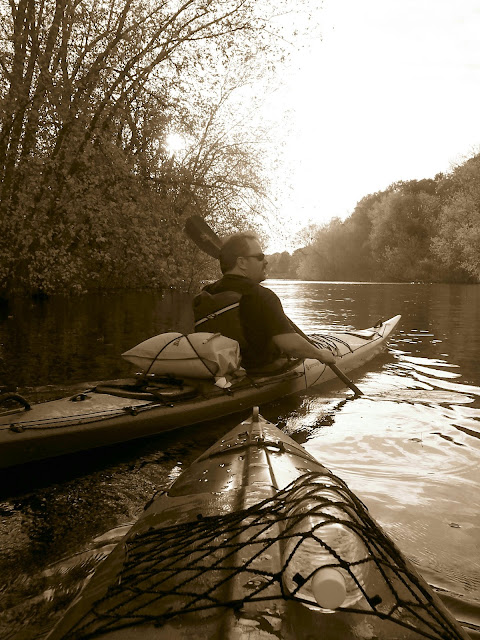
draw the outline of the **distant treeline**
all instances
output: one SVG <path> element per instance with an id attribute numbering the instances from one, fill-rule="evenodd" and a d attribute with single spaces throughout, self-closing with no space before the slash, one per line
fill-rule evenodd
<path id="1" fill-rule="evenodd" d="M 480 154 L 476 154 L 448 174 L 437 174 L 435 178 L 394 183 L 385 190 L 364 197 L 345 221 L 335 218 L 324 226 L 312 225 L 302 231 L 303 246 L 291 255 L 287 252 L 277 253 L 269 257 L 269 276 L 275 278 L 298 278 L 307 280 L 362 281 L 480 282 Z"/>

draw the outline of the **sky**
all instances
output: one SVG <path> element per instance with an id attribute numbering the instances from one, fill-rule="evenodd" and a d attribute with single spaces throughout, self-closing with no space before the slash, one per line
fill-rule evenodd
<path id="1" fill-rule="evenodd" d="M 323 0 L 312 19 L 319 23 L 321 36 L 306 43 L 293 57 L 283 88 L 276 93 L 277 107 L 287 113 L 288 131 L 285 139 L 284 154 L 286 177 L 279 208 L 285 231 L 283 239 L 278 233 L 273 234 L 269 250 L 283 250 L 298 229 L 311 222 L 322 224 L 337 216 L 345 220 L 364 196 L 385 189 L 395 181 L 432 178 L 439 172 L 447 172 L 480 149 L 480 0 Z"/>

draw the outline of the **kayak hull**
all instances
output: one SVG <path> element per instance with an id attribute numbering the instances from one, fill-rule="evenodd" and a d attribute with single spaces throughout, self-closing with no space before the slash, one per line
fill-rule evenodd
<path id="1" fill-rule="evenodd" d="M 336 477 L 290 438 L 260 416 L 240 424 L 195 461 L 167 492 L 162 493 L 147 507 L 143 515 L 103 564 L 51 634 L 47 640 L 94 638 L 118 640 L 231 639 L 240 640 L 321 638 L 325 640 L 344 638 L 411 640 L 425 637 L 463 639 L 468 637 L 428 586 L 372 519 L 357 497 L 346 497 L 371 538 L 370 551 L 381 559 L 370 574 L 366 591 L 375 596 L 351 609 L 326 613 L 285 591 L 282 580 L 285 562 L 286 509 L 302 478 L 320 476 Z M 349 494 L 346 485 L 337 478 L 342 492 Z M 398 594 L 402 601 L 394 607 L 393 594 Z"/>
<path id="2" fill-rule="evenodd" d="M 294 368 L 281 374 L 245 379 L 227 390 L 222 390 L 210 383 L 199 382 L 199 392 L 194 397 L 176 402 L 128 397 L 88 390 L 73 397 L 36 404 L 29 411 L 21 407 L 0 416 L 0 468 L 6 468 L 25 463 L 155 435 L 171 430 L 212 420 L 246 410 L 254 406 L 263 405 L 285 396 L 301 392 L 312 387 L 316 388 L 336 377 L 332 370 L 316 360 L 307 359 L 298 363 Z M 400 316 L 396 316 L 374 328 L 358 332 L 331 332 L 325 336 L 338 357 L 337 364 L 342 371 L 347 373 L 365 364 L 382 350 L 400 320 Z"/>

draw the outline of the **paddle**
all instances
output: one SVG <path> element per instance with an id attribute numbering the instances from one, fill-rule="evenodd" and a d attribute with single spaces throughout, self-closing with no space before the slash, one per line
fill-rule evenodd
<path id="1" fill-rule="evenodd" d="M 217 259 L 219 258 L 222 241 L 200 215 L 193 215 L 186 220 L 185 231 L 192 241 L 203 251 L 212 257 Z M 362 391 L 333 363 L 328 365 L 338 378 L 358 396 L 363 395 Z M 309 343 L 318 348 L 314 341 L 290 320 L 292 326 L 298 334 L 305 338 Z"/>
<path id="2" fill-rule="evenodd" d="M 198 215 L 193 215 L 186 220 L 185 227 L 185 232 L 196 245 L 203 251 L 215 259 L 219 258 L 222 241 L 205 221 L 205 220 Z"/>

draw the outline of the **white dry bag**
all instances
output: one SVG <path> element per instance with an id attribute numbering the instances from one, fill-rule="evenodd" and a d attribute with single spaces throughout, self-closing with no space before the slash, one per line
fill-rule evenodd
<path id="1" fill-rule="evenodd" d="M 238 342 L 220 334 L 201 332 L 186 335 L 179 333 L 171 332 L 158 335 L 148 339 L 122 354 L 123 358 L 135 365 L 147 374 L 168 375 L 192 378 L 219 378 L 233 373 L 240 368 L 240 350 Z"/>

